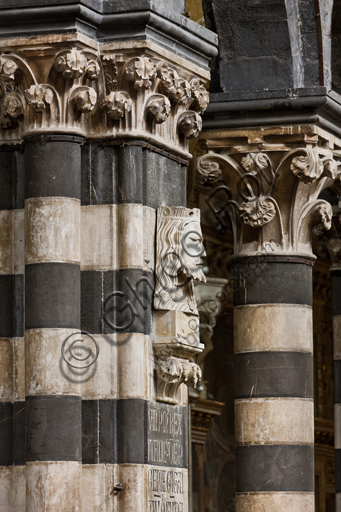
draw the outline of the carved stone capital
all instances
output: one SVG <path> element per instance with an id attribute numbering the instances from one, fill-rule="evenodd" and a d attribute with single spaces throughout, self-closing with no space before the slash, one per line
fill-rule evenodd
<path id="1" fill-rule="evenodd" d="M 37 44 L 36 52 L 23 52 L 19 47 L 16 53 L 0 57 L 0 80 L 2 112 L 2 128 L 7 129 L 6 138 L 17 140 L 32 133 L 69 132 L 92 138 L 99 136 L 104 139 L 136 137 L 168 150 L 185 159 L 190 159 L 188 139 L 198 135 L 202 127 L 201 115 L 208 104 L 208 93 L 205 87 L 205 72 L 201 74 L 200 69 L 184 61 L 180 67 L 178 58 L 173 61 L 155 51 L 121 47 L 116 52 L 113 43 L 104 51 L 87 46 L 63 48 L 53 45 L 42 47 Z M 9 101 L 12 105 L 12 113 L 18 111 L 19 106 L 13 95 L 4 103 L 4 98 L 10 92 L 19 94 L 22 104 L 21 114 L 15 117 L 8 112 Z M 13 109 L 15 101 L 18 107 Z"/>
<path id="2" fill-rule="evenodd" d="M 263 249 L 264 245 L 272 240 L 276 245 L 276 253 L 294 254 L 312 258 L 312 235 L 320 235 L 331 229 L 333 212 L 330 204 L 319 197 L 323 190 L 334 186 L 341 176 L 341 165 L 335 158 L 331 149 L 319 147 L 317 144 L 304 146 L 304 141 L 301 147 L 296 144 L 292 146 L 278 143 L 272 147 L 264 143 L 264 147 L 249 144 L 245 147 L 236 141 L 237 150 L 221 149 L 215 152 L 211 151 L 197 160 L 197 173 L 198 183 L 211 190 L 206 201 L 219 229 L 224 225 L 224 217 L 229 216 L 232 223 L 235 240 L 235 255 L 255 254 Z M 225 198 L 217 202 L 216 195 Z M 219 144 L 223 146 L 220 139 Z"/>

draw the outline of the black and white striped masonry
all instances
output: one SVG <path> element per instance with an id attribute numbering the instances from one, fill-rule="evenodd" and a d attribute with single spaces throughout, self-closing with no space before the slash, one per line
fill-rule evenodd
<path id="1" fill-rule="evenodd" d="M 104 504 L 104 490 L 118 482 L 123 485 L 131 479 L 143 479 L 147 466 L 187 468 L 187 408 L 182 406 L 163 406 L 154 402 L 154 365 L 152 345 L 153 320 L 152 307 L 154 276 L 156 209 L 162 203 L 181 206 L 186 204 L 186 162 L 174 157 L 160 155 L 157 149 L 138 141 L 118 145 L 89 142 L 82 147 L 82 199 L 81 298 L 81 328 L 93 336 L 99 347 L 99 358 L 89 370 L 89 377 L 82 382 L 82 418 L 83 512 L 92 512 L 96 504 Z M 157 425 L 158 408 L 173 427 L 166 437 L 172 452 L 166 455 L 160 448 L 163 441 L 149 425 Z M 145 508 L 144 495 L 139 486 L 120 497 L 125 510 Z"/>
<path id="2" fill-rule="evenodd" d="M 0 179 L 1 183 L 0 198 L 0 219 L 1 223 L 0 244 L 0 338 L 0 490 L 0 508 L 4 510 L 22 510 L 25 506 L 25 448 L 24 444 L 25 430 L 25 409 L 24 400 L 25 396 L 24 353 L 24 194 L 23 184 L 24 168 L 23 154 L 21 146 L 0 146 Z"/>
<path id="3" fill-rule="evenodd" d="M 336 502 L 336 511 L 341 512 L 341 268 L 335 269 L 331 267 L 333 301 L 333 327 L 334 349 L 334 412 L 335 434 L 335 480 Z"/>
<path id="4" fill-rule="evenodd" d="M 234 272 L 239 284 L 234 291 L 235 387 L 236 484 L 237 512 L 246 512 L 250 510 L 267 510 L 304 512 L 313 508 L 314 500 L 314 434 L 312 308 L 312 261 L 298 258 L 263 257 L 258 261 L 253 258 L 234 259 Z"/>
<path id="5" fill-rule="evenodd" d="M 42 503 L 49 503 L 49 510 L 54 512 L 79 511 L 81 506 L 81 387 L 61 356 L 61 348 L 64 338 L 80 329 L 80 231 L 81 151 L 82 138 L 65 135 L 26 137 L 25 144 L 25 288 L 26 401 L 25 405 L 26 425 L 26 473 L 27 497 L 26 510 L 32 512 L 39 509 Z"/>

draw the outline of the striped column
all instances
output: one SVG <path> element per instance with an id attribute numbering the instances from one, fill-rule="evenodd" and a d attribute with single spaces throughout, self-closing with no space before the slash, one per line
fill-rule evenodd
<path id="1" fill-rule="evenodd" d="M 0 179 L 1 183 L 0 198 L 0 353 L 0 512 L 25 511 L 25 448 L 24 444 L 25 430 L 25 408 L 24 401 L 25 397 L 24 338 L 23 324 L 24 312 L 24 199 L 22 181 L 24 173 L 22 149 L 14 146 L 0 146 Z"/>
<path id="2" fill-rule="evenodd" d="M 26 380 L 26 469 L 27 477 L 26 512 L 48 511 L 53 512 L 81 512 L 81 388 L 71 368 L 63 359 L 61 353 L 62 344 L 65 338 L 80 329 L 80 190 L 81 144 L 83 139 L 65 135 L 28 137 L 25 141 L 25 320 Z"/>
<path id="3" fill-rule="evenodd" d="M 297 258 L 291 263 L 289 257 L 263 260 L 256 273 L 255 259 L 235 259 L 234 271 L 239 280 L 234 293 L 235 395 L 236 479 L 236 512 L 306 512 L 314 509 L 314 419 L 313 396 L 312 281 L 312 267 L 309 261 Z"/>
<path id="4" fill-rule="evenodd" d="M 331 269 L 333 300 L 333 316 L 334 360 L 334 401 L 335 455 L 335 469 L 336 503 L 336 511 L 341 512 L 341 269 L 333 266 Z"/>
<path id="5" fill-rule="evenodd" d="M 153 328 L 152 305 L 154 278 L 154 266 L 156 209 L 163 201 L 167 204 L 185 204 L 186 198 L 185 182 L 186 176 L 184 166 L 172 159 L 145 148 L 146 144 L 135 141 L 121 147 L 90 142 L 83 147 L 82 166 L 82 232 L 81 273 L 82 329 L 93 336 L 99 346 L 99 357 L 82 386 L 83 442 L 83 512 L 122 510 L 151 510 L 146 495 L 151 468 L 148 450 L 148 420 L 154 412 L 154 362 L 152 350 L 152 332 Z M 113 492 L 114 484 L 122 484 L 123 491 Z M 169 406 L 177 420 L 178 407 Z M 186 467 L 185 446 L 182 446 L 182 458 Z M 187 426 L 180 424 L 184 437 Z M 165 470 L 163 462 L 160 472 Z"/>

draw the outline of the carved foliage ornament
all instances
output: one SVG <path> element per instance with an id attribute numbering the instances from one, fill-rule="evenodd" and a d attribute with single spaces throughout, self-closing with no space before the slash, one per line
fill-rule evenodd
<path id="1" fill-rule="evenodd" d="M 330 186 L 331 180 L 338 180 L 341 175 L 340 163 L 335 161 L 332 154 L 318 148 L 298 148 L 284 154 L 277 168 L 273 167 L 269 154 L 261 153 L 250 153 L 242 157 L 239 164 L 233 157 L 211 152 L 198 159 L 197 166 L 198 181 L 210 188 L 214 183 L 218 184 L 206 201 L 216 218 L 217 226 L 221 225 L 220 213 L 228 211 L 234 229 L 240 230 L 240 220 L 251 227 L 260 228 L 272 222 L 276 217 L 277 221 L 272 230 L 267 232 L 277 236 L 278 246 L 288 251 L 288 246 L 293 250 L 306 254 L 311 253 L 311 233 L 320 234 L 331 229 L 332 213 L 331 205 L 318 197 L 324 186 Z M 216 194 L 222 191 L 226 194 L 225 202 L 218 208 L 209 202 Z M 297 181 L 290 179 L 291 172 L 297 177 Z M 237 212 L 237 216 L 229 209 L 230 205 Z M 292 204 L 289 208 L 289 198 Z"/>
<path id="2" fill-rule="evenodd" d="M 44 111 L 48 105 L 49 105 L 53 102 L 54 96 L 52 89 L 45 85 L 32 85 L 29 89 L 25 91 L 25 97 L 27 102 L 29 106 L 37 111 Z"/>
<path id="3" fill-rule="evenodd" d="M 92 59 L 88 60 L 82 51 L 76 49 L 72 49 L 58 56 L 54 64 L 55 67 L 58 72 L 62 73 L 63 78 L 68 79 L 66 78 L 74 79 L 79 78 L 85 74 L 87 75 L 89 79 L 95 79 L 99 76 L 100 72 L 100 68 L 97 62 Z"/>
<path id="4" fill-rule="evenodd" d="M 17 64 L 13 61 L 10 59 L 1 56 L 0 61 L 0 79 L 3 81 L 11 81 L 11 82 L 15 81 L 15 74 L 18 68 Z"/>
<path id="5" fill-rule="evenodd" d="M 132 102 L 127 93 L 123 92 L 111 92 L 108 96 L 107 95 L 102 103 L 102 107 L 110 118 L 117 120 L 124 118 L 127 112 L 130 112 L 132 108 Z"/>
<path id="6" fill-rule="evenodd" d="M 171 106 L 170 102 L 166 96 L 160 95 L 153 95 L 149 100 L 147 106 L 147 111 L 154 119 L 157 124 L 163 123 L 168 117 L 171 111 Z"/>
<path id="7" fill-rule="evenodd" d="M 125 77 L 128 81 L 133 82 L 135 89 L 150 89 L 156 79 L 156 67 L 150 58 L 146 57 L 138 57 L 130 60 L 127 64 L 125 71 Z"/>
<path id="8" fill-rule="evenodd" d="M 85 86 L 79 86 L 74 89 L 71 95 L 70 99 L 73 104 L 78 111 L 82 113 L 86 113 L 91 112 L 94 108 L 96 104 L 97 100 L 97 93 L 93 88 Z"/>
<path id="9" fill-rule="evenodd" d="M 178 123 L 179 131 L 184 134 L 187 139 L 197 138 L 200 133 L 202 129 L 202 120 L 200 116 L 196 112 L 192 111 L 187 111 L 180 115 Z"/>

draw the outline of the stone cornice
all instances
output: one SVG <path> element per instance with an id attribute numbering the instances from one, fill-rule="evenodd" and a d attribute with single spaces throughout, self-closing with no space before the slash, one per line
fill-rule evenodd
<path id="1" fill-rule="evenodd" d="M 178 12 L 164 6 L 163 2 L 152 0 L 135 0 L 128 2 L 110 2 L 95 0 L 54 0 L 53 5 L 48 5 L 46 1 L 40 0 L 15 0 L 7 2 L 2 1 L 0 5 L 0 17 L 1 21 L 0 34 L 1 38 L 26 35 L 38 37 L 43 34 L 64 33 L 75 31 L 85 34 L 99 42 L 118 41 L 142 39 L 152 41 L 176 54 L 181 56 L 207 70 L 207 60 L 217 55 L 218 38 L 215 34 L 183 16 Z"/>
<path id="2" fill-rule="evenodd" d="M 220 93 L 214 93 L 210 95 L 210 105 L 204 117 L 204 130 L 219 129 L 230 129 L 234 127 L 251 127 L 276 125 L 286 123 L 314 123 L 341 137 L 341 96 L 325 87 L 316 87 L 314 88 L 290 89 L 274 91 L 246 92 Z"/>

